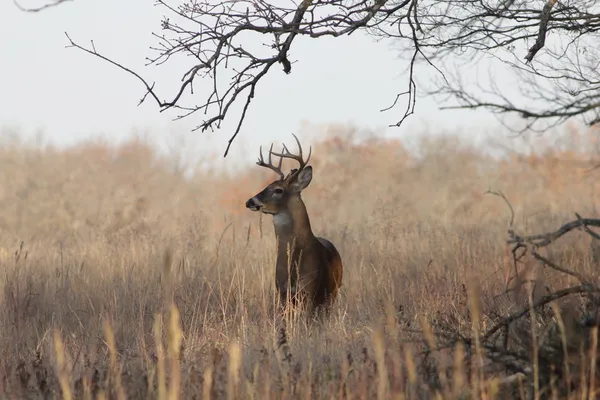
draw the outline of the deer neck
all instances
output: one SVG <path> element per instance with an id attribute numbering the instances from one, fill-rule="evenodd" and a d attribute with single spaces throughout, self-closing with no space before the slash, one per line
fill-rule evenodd
<path id="1" fill-rule="evenodd" d="M 275 231 L 277 238 L 279 251 L 286 252 L 289 245 L 297 249 L 304 248 L 310 244 L 314 238 L 311 228 L 309 217 L 305 205 L 299 196 L 290 200 L 286 211 L 273 216 L 273 220 Z"/>

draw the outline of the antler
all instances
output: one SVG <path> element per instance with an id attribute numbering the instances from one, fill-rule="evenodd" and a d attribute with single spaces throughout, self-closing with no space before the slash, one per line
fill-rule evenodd
<path id="1" fill-rule="evenodd" d="M 277 153 L 273 152 L 273 145 L 272 143 L 269 152 L 268 163 L 265 163 L 262 151 L 262 145 L 260 148 L 260 157 L 257 163 L 257 165 L 271 169 L 279 175 L 281 180 L 285 179 L 285 176 L 281 169 L 283 158 L 293 159 L 299 163 L 299 169 L 293 169 L 288 176 L 288 178 L 305 168 L 309 161 L 312 153 L 312 147 L 310 147 L 308 157 L 305 162 L 303 158 L 303 151 L 299 139 L 292 133 L 297 143 L 299 150 L 299 154 L 297 155 L 291 153 L 284 143 L 283 146 L 283 153 Z M 277 166 L 273 165 L 272 160 L 272 156 L 276 156 L 280 157 L 279 162 Z"/>
<path id="2" fill-rule="evenodd" d="M 305 168 L 309 161 L 312 153 L 312 145 L 309 149 L 309 153 L 308 158 L 304 162 L 302 147 L 299 140 L 296 135 L 292 133 L 295 139 L 299 149 L 299 154 L 297 155 L 291 153 L 284 143 L 283 146 L 283 151 L 285 152 L 279 153 L 272 153 L 273 155 L 281 157 L 281 159 L 286 158 L 293 159 L 299 163 L 299 169 L 293 169 L 288 177 L 299 172 L 300 171 Z"/>
<path id="3" fill-rule="evenodd" d="M 260 146 L 260 157 L 257 162 L 257 165 L 271 169 L 279 175 L 281 180 L 285 179 L 284 178 L 284 174 L 281 170 L 282 162 L 283 158 L 279 158 L 279 162 L 277 167 L 273 165 L 272 160 L 272 155 L 278 155 L 274 153 L 273 154 L 272 148 L 273 150 L 273 145 L 272 143 L 269 151 L 268 164 L 264 162 L 263 154 L 262 150 L 262 146 Z"/>

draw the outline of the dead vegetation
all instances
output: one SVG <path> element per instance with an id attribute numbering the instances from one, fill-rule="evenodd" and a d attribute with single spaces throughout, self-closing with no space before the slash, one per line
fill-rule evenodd
<path id="1" fill-rule="evenodd" d="M 7 144 L 0 151 L 0 267 L 3 272 L 0 282 L 0 397 L 14 399 L 86 398 L 369 398 L 467 398 L 578 398 L 593 397 L 598 385 L 596 318 L 600 252 L 592 218 L 598 218 L 598 172 L 588 172 L 597 158 L 593 145 L 598 132 L 572 132 L 567 144 L 547 146 L 537 142 L 529 156 L 506 148 L 501 158 L 493 158 L 454 138 L 423 140 L 416 155 L 399 142 L 380 139 L 352 140 L 340 128 L 313 145 L 314 181 L 303 197 L 311 211 L 313 230 L 338 244 L 345 267 L 344 286 L 327 325 L 310 330 L 301 322 L 291 325 L 284 337 L 276 331 L 274 275 L 274 240 L 271 224 L 244 209 L 244 200 L 272 177 L 253 167 L 234 176 L 209 174 L 199 170 L 189 179 L 142 142 L 134 141 L 114 149 L 98 144 L 86 144 L 63 151 Z M 576 228 L 546 244 L 544 237 L 526 236 L 555 231 L 572 220 Z M 507 196 L 515 217 L 501 198 L 484 194 L 490 188 Z"/>

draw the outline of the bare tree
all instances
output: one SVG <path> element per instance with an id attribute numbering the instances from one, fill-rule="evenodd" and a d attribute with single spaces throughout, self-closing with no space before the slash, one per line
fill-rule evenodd
<path id="1" fill-rule="evenodd" d="M 597 49 L 600 16 L 593 0 L 571 0 L 565 4 L 550 0 L 544 5 L 521 0 L 304 0 L 299 3 L 293 0 L 185 0 L 177 6 L 168 1 L 158 0 L 165 13 L 148 64 L 160 65 L 178 57 L 186 57 L 189 67 L 182 77 L 181 84 L 166 100 L 156 92 L 155 84 L 96 49 L 94 45 L 84 46 L 67 35 L 70 45 L 113 64 L 136 77 L 146 87 L 142 102 L 150 96 L 162 110 L 176 109 L 178 119 L 202 112 L 206 116 L 196 129 L 219 128 L 223 120 L 231 114 L 237 114 L 237 124 L 224 155 L 240 131 L 260 81 L 278 66 L 288 75 L 293 67 L 292 47 L 297 37 L 317 38 L 326 36 L 341 37 L 361 30 L 396 43 L 409 62 L 406 90 L 401 90 L 393 104 L 385 110 L 404 105 L 394 125 L 398 126 L 414 112 L 417 90 L 415 66 L 422 63 L 435 68 L 440 79 L 430 92 L 446 94 L 456 101 L 450 108 L 486 108 L 501 114 L 517 113 L 528 121 L 527 129 L 545 126 L 578 116 L 590 125 L 600 121 L 600 53 Z M 493 82 L 486 90 L 475 91 L 465 86 L 459 69 L 449 64 L 452 59 L 472 59 L 489 54 L 510 65 L 521 77 L 522 96 L 513 99 L 501 90 L 504 85 Z M 198 96 L 194 95 L 194 87 L 200 87 Z"/>
<path id="2" fill-rule="evenodd" d="M 445 61 L 460 58 L 464 60 L 480 60 L 483 56 L 496 58 L 517 73 L 520 96 L 510 96 L 502 89 L 506 82 L 497 82 L 492 78 L 487 86 L 482 86 L 478 92 L 468 88 L 461 77 L 441 80 L 432 92 L 447 94 L 458 101 L 458 105 L 446 108 L 484 108 L 500 114 L 517 113 L 528 121 L 524 129 L 542 129 L 576 116 L 590 125 L 600 122 L 600 18 L 600 6 L 595 0 L 571 0 L 564 2 L 549 0 L 544 4 L 523 0 L 430 0 L 421 2 L 415 7 L 413 20 L 418 21 L 418 45 L 427 59 L 435 63 L 449 75 L 461 71 L 450 68 L 441 68 Z M 393 30 L 378 24 L 378 34 L 386 37 L 403 39 L 411 35 L 404 32 L 405 25 L 400 14 Z"/>

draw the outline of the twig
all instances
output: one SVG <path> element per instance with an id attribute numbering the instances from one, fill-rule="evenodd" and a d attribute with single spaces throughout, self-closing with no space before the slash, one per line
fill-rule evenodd
<path id="1" fill-rule="evenodd" d="M 514 214 L 515 216 L 514 210 L 511 204 L 505 195 L 500 191 L 493 191 L 489 189 L 483 194 L 489 194 L 500 197 L 500 198 L 504 200 L 510 211 L 510 215 L 509 232 L 513 230 L 512 229 L 514 224 Z"/>
<path id="2" fill-rule="evenodd" d="M 576 278 L 583 284 L 587 285 L 591 285 L 590 281 L 582 275 L 575 271 L 562 267 L 546 258 L 541 255 L 534 249 L 531 249 L 531 253 L 536 259 L 540 261 L 547 266 L 553 269 L 566 274 L 572 276 Z"/>
<path id="3" fill-rule="evenodd" d="M 64 33 L 71 45 L 67 47 L 74 47 L 103 60 L 129 73 L 134 76 L 143 83 L 145 87 L 147 92 L 143 99 L 145 99 L 146 95 L 149 94 L 154 98 L 161 108 L 168 108 L 174 105 L 177 101 L 183 92 L 183 91 L 187 85 L 183 85 L 179 92 L 175 97 L 173 101 L 169 102 L 162 102 L 155 93 L 153 89 L 154 85 L 155 84 L 149 85 L 146 80 L 137 73 L 119 63 L 114 61 L 103 55 L 95 51 L 95 48 L 89 49 L 80 45 L 73 41 L 67 32 Z M 191 84 L 191 78 L 189 82 Z"/>

